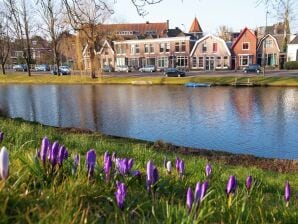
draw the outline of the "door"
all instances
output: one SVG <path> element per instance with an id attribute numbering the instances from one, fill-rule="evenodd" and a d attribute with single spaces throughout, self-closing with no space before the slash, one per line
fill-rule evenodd
<path id="1" fill-rule="evenodd" d="M 214 66 L 215 60 L 214 62 L 214 57 L 206 57 L 205 62 L 205 69 L 208 70 L 214 70 Z"/>

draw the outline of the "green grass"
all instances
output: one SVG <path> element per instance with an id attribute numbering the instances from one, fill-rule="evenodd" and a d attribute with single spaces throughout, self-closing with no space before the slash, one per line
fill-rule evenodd
<path id="1" fill-rule="evenodd" d="M 177 154 L 173 152 L 160 152 L 155 149 L 147 142 L 129 139 L 110 137 L 97 133 L 73 131 L 67 131 L 34 123 L 0 117 L 0 128 L 5 134 L 4 140 L 0 145 L 6 146 L 9 151 L 10 165 L 10 177 L 5 181 L 0 181 L 0 223 L 198 223 L 297 223 L 298 217 L 298 203 L 297 199 L 298 179 L 298 173 L 277 173 L 252 167 L 230 166 L 210 161 L 212 168 L 212 175 L 209 181 L 209 186 L 207 196 L 200 206 L 196 215 L 194 210 L 188 215 L 185 202 L 187 188 L 191 185 L 193 192 L 196 182 L 205 180 L 204 169 L 208 161 L 198 156 Z M 36 149 L 40 147 L 41 141 L 44 136 L 48 136 L 51 141 L 57 140 L 68 148 L 71 156 L 61 169 L 56 169 L 55 174 L 45 172 L 42 166 L 35 156 Z M 142 172 L 141 180 L 117 175 L 107 184 L 102 170 L 103 162 L 103 154 L 107 149 L 111 154 L 114 150 L 119 157 L 130 157 L 135 159 L 133 169 L 138 169 Z M 157 189 L 155 195 L 148 195 L 146 188 L 146 163 L 150 158 L 158 167 L 160 179 L 157 185 Z M 186 173 L 183 179 L 179 178 L 175 171 L 169 176 L 163 168 L 163 161 L 164 155 L 173 162 L 176 156 L 185 159 Z M 88 181 L 84 162 L 85 154 L 90 148 L 95 148 L 97 155 L 97 163 L 94 181 Z M 126 182 L 127 188 L 127 195 L 123 212 L 118 208 L 115 201 L 115 179 Z M 225 188 L 229 175 L 236 175 L 238 186 L 236 193 L 233 197 L 232 204 L 229 209 Z M 286 180 L 289 180 L 292 188 L 292 197 L 288 208 L 284 201 L 284 185 Z M 72 175 L 71 169 L 72 159 L 77 152 L 81 155 L 81 163 L 76 175 Z M 245 180 L 248 175 L 253 175 L 254 183 L 251 193 L 247 194 L 245 187 Z"/>
<path id="2" fill-rule="evenodd" d="M 113 76 L 107 77 L 106 76 L 92 79 L 88 76 L 73 75 L 69 76 L 38 75 L 35 74 L 29 77 L 25 74 L 12 73 L 7 75 L 0 75 L 0 84 L 18 83 L 23 84 L 130 84 L 134 81 L 150 81 L 154 84 L 184 84 L 188 82 L 196 82 L 211 83 L 215 85 L 231 85 L 235 80 L 235 76 L 190 76 L 181 78 L 175 77 L 151 77 L 147 76 L 135 77 L 134 76 L 122 77 Z M 242 76 L 237 78 L 237 82 L 247 82 L 248 77 L 255 85 L 264 86 L 298 86 L 298 77 L 286 77 L 254 76 L 252 77 Z"/>

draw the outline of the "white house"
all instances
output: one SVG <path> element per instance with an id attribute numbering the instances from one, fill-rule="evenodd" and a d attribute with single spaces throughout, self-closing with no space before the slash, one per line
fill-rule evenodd
<path id="1" fill-rule="evenodd" d="M 287 61 L 298 61 L 298 35 L 296 35 L 296 37 L 288 44 L 287 51 Z"/>

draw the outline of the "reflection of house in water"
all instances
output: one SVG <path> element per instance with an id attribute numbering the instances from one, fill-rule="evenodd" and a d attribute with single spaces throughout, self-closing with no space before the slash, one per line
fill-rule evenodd
<path id="1" fill-rule="evenodd" d="M 255 91 L 254 88 L 236 88 L 231 91 L 231 102 L 234 107 L 237 114 L 241 121 L 247 121 L 253 116 L 254 110 Z"/>

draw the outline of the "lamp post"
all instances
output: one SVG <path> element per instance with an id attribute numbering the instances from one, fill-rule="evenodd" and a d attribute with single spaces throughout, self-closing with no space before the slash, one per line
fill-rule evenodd
<path id="1" fill-rule="evenodd" d="M 184 24 L 180 24 L 183 26 L 184 30 L 184 35 L 185 39 L 184 42 L 185 46 L 184 55 L 184 71 L 186 71 L 186 64 L 187 60 L 186 57 L 187 59 L 186 52 L 186 26 Z"/>
<path id="2" fill-rule="evenodd" d="M 266 43 L 267 27 L 267 19 L 269 12 L 267 8 L 266 13 L 266 22 L 264 35 L 263 50 L 263 60 L 264 58 L 263 65 L 263 76 L 265 76 L 265 71 L 267 62 L 266 47 Z"/>

